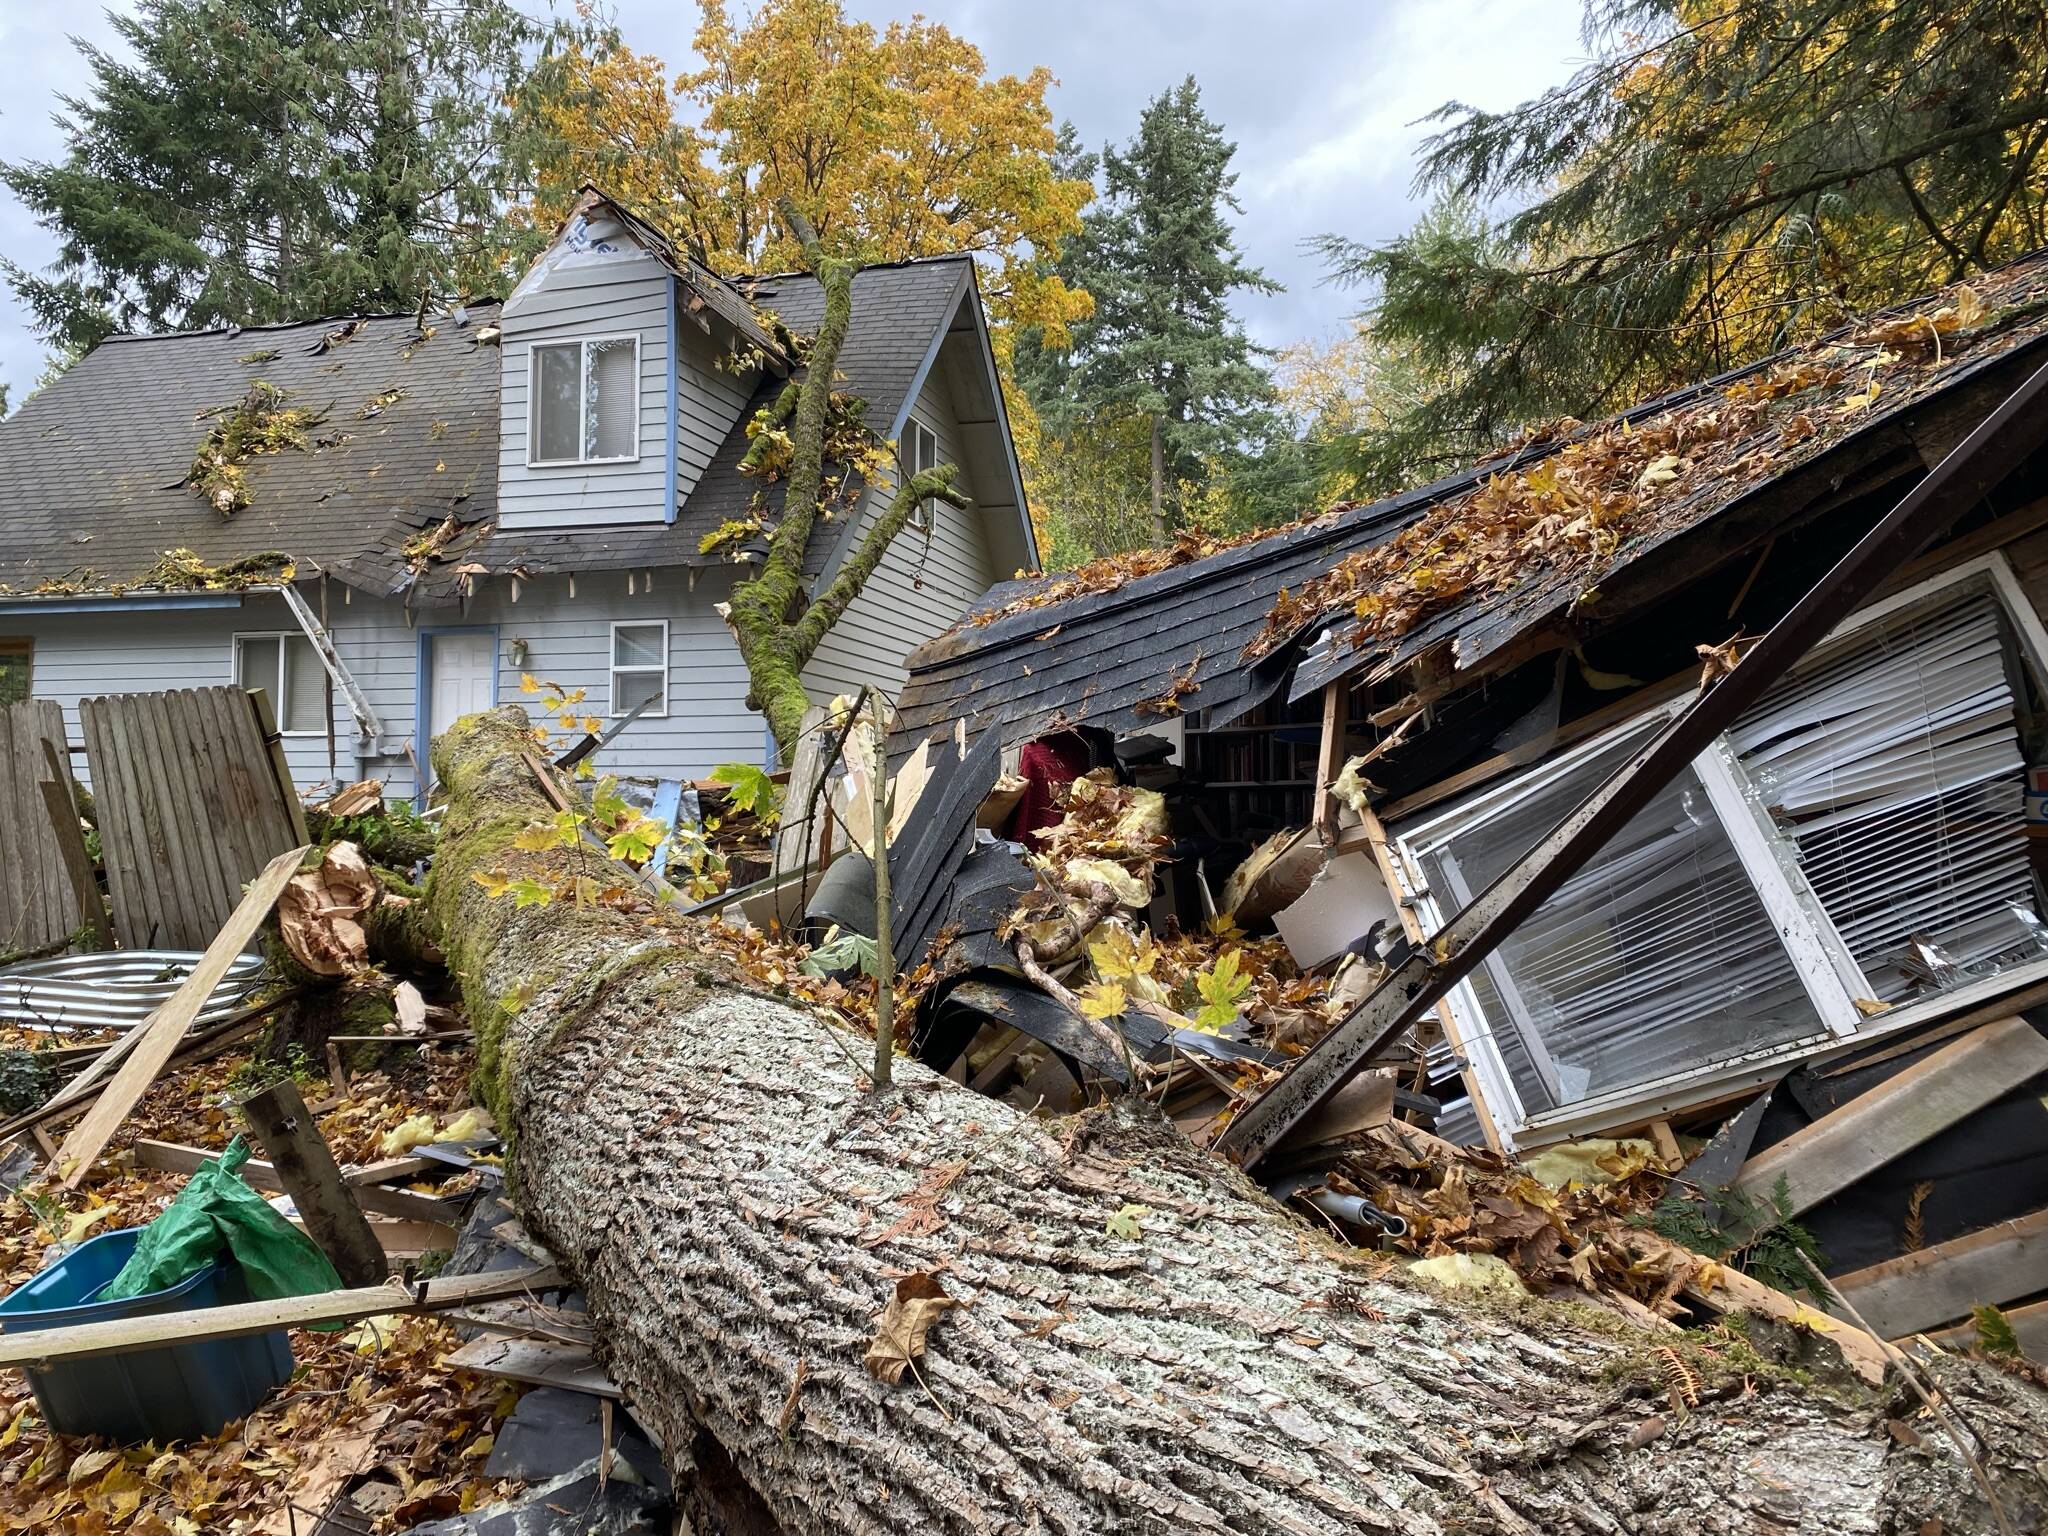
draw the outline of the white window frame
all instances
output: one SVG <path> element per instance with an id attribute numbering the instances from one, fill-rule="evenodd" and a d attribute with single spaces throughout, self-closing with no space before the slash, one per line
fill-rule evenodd
<path id="1" fill-rule="evenodd" d="M 278 722 L 278 735 L 287 738 L 324 738 L 327 734 L 326 725 L 310 729 L 288 729 L 284 726 L 286 702 L 288 695 L 287 676 L 288 640 L 295 638 L 306 642 L 315 662 L 324 673 L 317 650 L 302 630 L 277 630 L 273 631 L 237 631 L 231 636 L 230 657 L 230 674 L 235 686 L 242 687 L 239 666 L 242 642 L 269 639 L 278 643 L 278 697 L 271 701 L 273 716 Z"/>
<path id="2" fill-rule="evenodd" d="M 618 681 L 621 674 L 635 675 L 659 672 L 661 677 L 661 695 L 658 703 L 641 711 L 640 718 L 664 718 L 668 715 L 670 662 L 671 658 L 669 621 L 665 618 L 615 620 L 610 624 L 608 660 L 608 718 L 624 718 L 631 711 L 620 706 Z M 661 662 L 659 666 L 640 664 L 622 666 L 618 664 L 618 633 L 622 628 L 658 626 L 661 631 Z"/>
<path id="3" fill-rule="evenodd" d="M 913 413 L 906 419 L 906 434 L 909 440 L 905 446 L 910 450 L 906 457 L 909 474 L 913 476 L 937 465 L 940 461 L 940 442 L 936 430 Z M 928 438 L 930 445 L 930 459 L 920 463 L 920 449 Z"/>
<path id="4" fill-rule="evenodd" d="M 1528 1114 L 1470 980 L 1461 980 L 1445 999 L 1500 1135 L 1510 1147 L 1537 1145 L 1593 1132 L 1628 1120 L 1649 1119 L 1773 1081 L 1797 1060 L 1835 1055 L 1977 1005 L 2048 976 L 2047 958 L 1865 1017 L 1852 1000 L 1870 989 L 1794 864 L 1783 860 L 1762 808 L 1744 790 L 1733 751 L 1719 737 L 1691 764 L 1752 885 L 1781 933 L 1788 955 L 1815 1006 L 1817 1025 L 1813 1034 Z M 1454 913 L 1427 886 L 1420 859 L 1451 825 L 1468 829 L 1611 747 L 1619 735 L 1680 712 L 1690 700 L 1683 697 L 1653 706 L 1530 769 L 1508 773 L 1474 794 L 1388 830 L 1396 875 L 1425 935 L 1435 934 Z M 1957 587 L 1981 583 L 2002 609 L 2036 689 L 2048 697 L 2048 632 L 2002 551 L 1994 551 L 1936 574 L 1849 616 L 1808 654 L 1817 657 L 1885 619 Z"/>
<path id="5" fill-rule="evenodd" d="M 527 461 L 528 468 L 554 468 L 634 463 L 642 456 L 640 428 L 641 339 L 638 331 L 532 341 L 529 345 L 528 380 Z M 539 458 L 539 412 L 542 402 L 539 381 L 539 361 L 542 351 L 577 348 L 580 365 L 576 412 L 579 445 L 584 447 L 585 407 L 590 371 L 591 349 L 596 346 L 628 340 L 633 346 L 635 390 L 632 451 L 624 455 L 568 458 Z"/>
<path id="6" fill-rule="evenodd" d="M 940 442 L 936 430 L 916 415 L 911 413 L 906 419 L 903 442 L 905 473 L 910 478 L 940 463 Z M 913 510 L 911 525 L 921 532 L 927 528 L 931 511 L 931 500 L 926 498 Z M 930 445 L 930 459 L 921 463 L 920 451 L 927 439 Z"/>

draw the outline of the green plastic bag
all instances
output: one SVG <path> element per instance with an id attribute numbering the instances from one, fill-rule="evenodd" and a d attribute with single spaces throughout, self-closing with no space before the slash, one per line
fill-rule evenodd
<path id="1" fill-rule="evenodd" d="M 190 1179 L 171 1205 L 142 1232 L 128 1262 L 101 1293 L 101 1300 L 120 1299 L 172 1287 L 227 1254 L 240 1266 L 252 1298 L 262 1300 L 341 1289 L 340 1277 L 324 1253 L 238 1175 L 251 1150 L 239 1134 L 218 1158 L 205 1163 Z"/>

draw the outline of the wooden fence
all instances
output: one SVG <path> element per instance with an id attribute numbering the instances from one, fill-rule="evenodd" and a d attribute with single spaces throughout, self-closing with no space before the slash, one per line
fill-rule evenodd
<path id="1" fill-rule="evenodd" d="M 87 698 L 78 706 L 94 791 L 114 931 L 126 947 L 203 949 L 211 942 L 241 898 L 242 889 L 276 854 L 307 842 L 304 817 L 263 695 L 231 686 Z"/>
<path id="2" fill-rule="evenodd" d="M 77 882 L 85 858 L 72 793 L 63 714 L 55 701 L 30 699 L 0 709 L 0 955 L 40 950 L 71 937 L 98 915 L 97 891 L 83 896 Z M 45 781 L 57 782 L 62 797 L 54 800 L 43 788 Z M 56 820 L 62 813 L 69 816 L 68 826 Z"/>

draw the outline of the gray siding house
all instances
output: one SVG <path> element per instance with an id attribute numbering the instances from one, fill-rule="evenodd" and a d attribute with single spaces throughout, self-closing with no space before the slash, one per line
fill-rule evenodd
<path id="1" fill-rule="evenodd" d="M 688 260 L 631 212 L 588 189 L 546 252 L 505 300 L 424 316 L 359 317 L 275 327 L 110 338 L 0 425 L 0 699 L 27 694 L 61 701 L 74 729 L 81 696 L 237 682 L 269 690 L 299 784 L 380 776 L 395 794 L 416 794 L 430 734 L 464 712 L 518 696 L 521 672 L 586 691 L 588 712 L 614 719 L 651 700 L 602 759 L 615 772 L 676 777 L 773 755 L 763 720 L 745 706 L 746 672 L 716 608 L 754 554 L 744 543 L 704 551 L 706 535 L 754 511 L 761 483 L 738 472 L 752 413 L 781 387 L 793 367 L 775 323 L 801 337 L 820 319 L 821 291 L 802 274 L 727 281 Z M 868 681 L 895 693 L 909 652 L 959 619 L 992 583 L 1038 564 L 971 259 L 959 256 L 871 268 L 860 273 L 840 373 L 908 463 L 956 462 L 973 506 L 904 533 L 814 660 L 808 678 L 820 700 Z M 259 380 L 282 393 L 282 407 L 311 413 L 302 441 L 243 461 L 248 503 L 223 518 L 189 483 L 196 448 Z M 883 481 L 812 541 L 813 590 L 848 556 L 891 492 Z M 318 635 L 330 637 L 338 668 L 321 660 Z"/>

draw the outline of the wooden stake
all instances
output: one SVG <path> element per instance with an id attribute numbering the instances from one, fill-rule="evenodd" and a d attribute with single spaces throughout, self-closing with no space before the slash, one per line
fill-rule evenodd
<path id="1" fill-rule="evenodd" d="M 890 799 L 886 752 L 886 718 L 880 693 L 874 696 L 874 758 L 872 766 L 872 860 L 874 876 L 877 965 L 876 1040 L 872 1085 L 877 1091 L 890 1083 L 893 1048 L 893 991 L 895 967 L 892 938 L 890 873 L 888 863 L 888 830 L 890 819 Z"/>
<path id="2" fill-rule="evenodd" d="M 42 743 L 50 778 L 40 782 L 60 857 L 84 921 L 92 930 L 99 950 L 113 949 L 114 940 L 106 909 L 85 848 L 69 769 L 60 762 L 54 743 L 46 739 Z"/>
<path id="3" fill-rule="evenodd" d="M 277 1180 L 291 1197 L 310 1235 L 330 1257 L 344 1282 L 352 1286 L 375 1285 L 389 1274 L 384 1252 L 341 1172 L 312 1114 L 308 1111 L 295 1084 L 286 1077 L 241 1102 L 240 1111 L 268 1156 Z"/>

